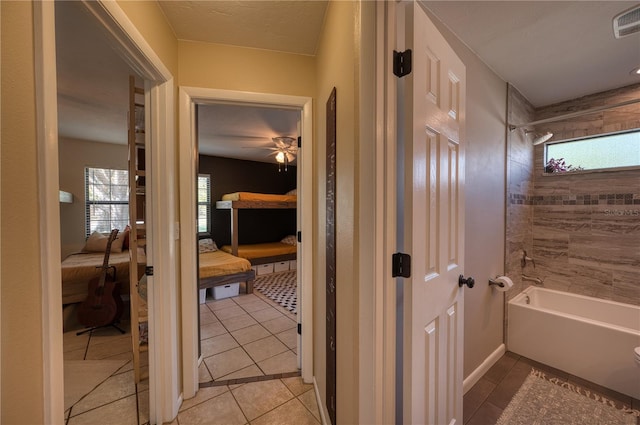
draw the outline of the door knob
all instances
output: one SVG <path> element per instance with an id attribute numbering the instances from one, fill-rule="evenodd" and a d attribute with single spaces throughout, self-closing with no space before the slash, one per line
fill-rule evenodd
<path id="1" fill-rule="evenodd" d="M 458 283 L 459 287 L 461 287 L 466 284 L 469 288 L 473 288 L 473 287 L 475 283 L 474 279 L 472 277 L 464 278 L 464 276 L 463 275 L 459 275 Z"/>

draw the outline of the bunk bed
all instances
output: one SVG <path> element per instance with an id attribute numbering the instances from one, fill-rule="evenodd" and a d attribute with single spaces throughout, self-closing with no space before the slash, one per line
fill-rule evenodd
<path id="1" fill-rule="evenodd" d="M 231 216 L 231 245 L 222 245 L 221 250 L 238 257 L 245 258 L 253 265 L 257 265 L 295 260 L 297 256 L 297 248 L 296 244 L 285 243 L 281 241 L 256 244 L 240 245 L 238 241 L 238 210 L 243 209 L 295 209 L 297 205 L 297 195 L 290 193 L 284 195 L 244 192 L 237 192 L 223 195 L 222 200 L 216 202 L 216 208 L 230 210 Z"/>

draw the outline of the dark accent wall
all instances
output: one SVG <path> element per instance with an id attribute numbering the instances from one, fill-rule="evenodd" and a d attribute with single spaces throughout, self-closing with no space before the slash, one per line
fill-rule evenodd
<path id="1" fill-rule="evenodd" d="M 279 171 L 276 163 L 267 163 L 233 159 L 203 155 L 199 155 L 199 173 L 211 175 L 211 197 L 212 203 L 210 228 L 212 236 L 218 246 L 231 244 L 230 225 L 230 210 L 217 210 L 214 205 L 225 193 L 240 192 L 253 192 L 277 194 L 284 194 L 290 190 L 296 188 L 296 177 L 297 171 L 295 166 L 289 166 L 287 171 Z M 294 235 L 296 231 L 296 210 L 239 210 L 239 243 L 243 244 L 269 242 L 278 241 L 287 235 Z"/>

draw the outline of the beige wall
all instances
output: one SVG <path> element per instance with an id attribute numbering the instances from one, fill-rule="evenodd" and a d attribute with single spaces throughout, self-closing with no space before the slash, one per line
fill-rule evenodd
<path id="1" fill-rule="evenodd" d="M 468 377 L 503 341 L 503 294 L 497 292 L 488 286 L 488 279 L 504 273 L 505 207 L 505 159 L 506 83 L 492 71 L 452 33 L 431 14 L 431 19 L 465 65 L 467 82 L 466 127 L 467 140 L 465 170 L 465 275 L 474 277 L 477 285 L 472 289 L 465 289 L 464 330 L 464 376 Z"/>
<path id="2" fill-rule="evenodd" d="M 60 189 L 72 193 L 74 202 L 70 204 L 60 203 L 61 254 L 63 258 L 72 253 L 81 250 L 85 242 L 85 188 L 84 175 L 85 167 L 107 168 L 127 170 L 128 164 L 128 149 L 126 145 L 91 142 L 84 140 L 69 139 L 59 138 L 59 163 Z"/>
<path id="3" fill-rule="evenodd" d="M 1 11 L 1 197 L 1 296 L 2 300 L 1 323 L 1 396 L 2 414 L 0 422 L 4 424 L 34 424 L 43 423 L 43 363 L 41 347 L 43 342 L 42 317 L 42 296 L 39 259 L 40 255 L 36 139 L 36 120 L 34 74 L 33 8 L 31 2 L 17 2 L 1 1 Z"/>
<path id="4" fill-rule="evenodd" d="M 178 73 L 178 43 L 176 37 L 159 5 L 156 1 L 147 1 L 117 0 L 117 3 L 161 60 L 175 78 Z"/>
<path id="5" fill-rule="evenodd" d="M 313 96 L 315 85 L 315 72 L 314 65 L 315 61 L 314 57 L 272 51 L 216 44 L 185 41 L 179 41 L 179 74 L 178 85 L 183 86 L 209 88 L 302 96 Z"/>
<path id="6" fill-rule="evenodd" d="M 358 116 L 357 106 L 356 65 L 358 57 L 355 35 L 355 29 L 359 27 L 358 16 L 359 5 L 355 2 L 343 2 L 335 1 L 329 3 L 317 57 L 316 142 L 314 152 L 316 176 L 314 183 L 316 204 L 318 213 L 314 238 L 317 242 L 317 253 L 314 265 L 314 371 L 325 411 L 326 371 L 325 337 L 326 265 L 325 257 L 326 237 L 326 102 L 334 86 L 337 98 L 336 181 L 336 237 L 337 277 L 336 281 L 337 319 L 337 423 L 358 423 L 358 335 L 359 317 L 357 299 L 358 289 L 358 259 L 355 249 L 356 203 L 356 160 Z"/>

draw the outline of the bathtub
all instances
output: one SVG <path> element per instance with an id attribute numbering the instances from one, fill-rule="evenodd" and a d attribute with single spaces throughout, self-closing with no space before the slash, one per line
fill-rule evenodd
<path id="1" fill-rule="evenodd" d="M 640 400 L 640 369 L 634 361 L 634 348 L 640 346 L 640 307 L 621 303 L 531 286 L 508 302 L 508 330 L 507 349 L 515 353 Z"/>

